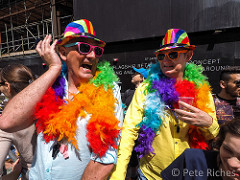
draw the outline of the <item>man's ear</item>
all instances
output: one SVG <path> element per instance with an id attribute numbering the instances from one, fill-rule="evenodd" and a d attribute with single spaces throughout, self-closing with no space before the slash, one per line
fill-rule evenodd
<path id="1" fill-rule="evenodd" d="M 6 82 L 5 82 L 8 93 L 11 93 L 11 90 L 10 85 L 11 87 L 10 83 Z"/>
<path id="2" fill-rule="evenodd" d="M 193 55 L 193 50 L 189 50 L 186 55 L 186 58 L 187 62 L 191 60 Z"/>
<path id="3" fill-rule="evenodd" d="M 67 51 L 65 47 L 59 47 L 59 52 L 60 56 L 63 61 L 66 61 L 67 57 Z"/>
<path id="4" fill-rule="evenodd" d="M 226 85 L 226 82 L 224 80 L 220 80 L 220 87 L 223 89 L 225 89 Z"/>
<path id="5" fill-rule="evenodd" d="M 141 74 L 140 77 L 140 81 L 138 82 L 142 83 L 144 80 L 144 78 Z"/>

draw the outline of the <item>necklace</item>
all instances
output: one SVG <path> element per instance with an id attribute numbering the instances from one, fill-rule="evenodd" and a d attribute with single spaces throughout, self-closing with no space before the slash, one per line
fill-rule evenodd
<path id="1" fill-rule="evenodd" d="M 157 63 L 150 68 L 149 75 L 146 81 L 148 85 L 144 92 L 146 95 L 146 99 L 144 104 L 144 108 L 143 119 L 141 123 L 137 125 L 140 129 L 139 131 L 138 144 L 135 148 L 136 152 L 140 152 L 139 159 L 146 155 L 150 153 L 154 154 L 154 150 L 152 146 L 153 141 L 156 134 L 159 133 L 159 129 L 163 124 L 164 118 L 171 115 L 165 110 L 168 109 L 178 108 L 178 97 L 182 96 L 189 97 L 194 97 L 193 107 L 194 106 L 208 113 L 212 111 L 207 105 L 210 101 L 208 94 L 211 88 L 207 80 L 207 77 L 202 74 L 203 68 L 192 63 L 187 64 L 185 68 L 184 77 L 182 81 L 176 82 L 175 79 L 166 77 L 161 71 L 159 63 Z M 199 131 L 198 127 L 194 126 L 190 126 L 188 134 L 190 147 L 194 148 L 198 148 L 205 149 L 208 147 L 203 136 Z"/>
<path id="2" fill-rule="evenodd" d="M 78 118 L 84 118 L 88 114 L 92 115 L 86 126 L 87 132 L 86 136 L 93 152 L 101 157 L 105 154 L 109 147 L 117 148 L 116 141 L 118 137 L 120 129 L 118 126 L 119 121 L 114 114 L 114 109 L 116 101 L 113 95 L 113 81 L 119 81 L 112 68 L 108 62 L 103 62 L 98 65 L 98 70 L 94 78 L 89 81 L 91 82 L 81 84 L 78 88 L 78 93 L 74 96 L 73 100 L 64 100 L 63 98 L 65 95 L 64 85 L 65 79 L 61 76 L 58 78 L 52 87 L 48 89 L 41 102 L 38 103 L 35 112 L 35 116 L 38 120 L 36 124 L 37 131 L 38 133 L 43 132 L 45 143 L 54 140 L 59 141 L 67 140 L 67 142 L 72 144 L 78 150 L 76 137 L 77 123 Z"/>

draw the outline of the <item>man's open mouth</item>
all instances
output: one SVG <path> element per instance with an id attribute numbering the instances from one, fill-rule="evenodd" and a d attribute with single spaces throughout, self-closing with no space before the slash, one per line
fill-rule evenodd
<path id="1" fill-rule="evenodd" d="M 92 68 L 92 64 L 82 64 L 81 68 L 82 66 L 83 68 L 91 70 Z"/>

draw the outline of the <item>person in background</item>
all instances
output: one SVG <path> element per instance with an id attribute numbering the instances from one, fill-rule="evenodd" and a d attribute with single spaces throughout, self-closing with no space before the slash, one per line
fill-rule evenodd
<path id="1" fill-rule="evenodd" d="M 134 67 L 133 66 L 133 70 L 136 72 L 132 75 L 131 83 L 134 85 L 134 89 L 127 89 L 123 95 L 122 98 L 123 105 L 124 103 L 126 106 L 126 111 L 127 109 L 130 104 L 136 88 L 145 80 L 143 79 L 146 79 L 148 75 L 148 71 L 146 69 L 142 68 L 138 69 Z"/>
<path id="2" fill-rule="evenodd" d="M 216 109 L 217 118 L 220 125 L 227 121 L 231 120 L 234 117 L 239 117 L 240 115 L 240 67 L 238 66 L 234 66 L 226 68 L 221 72 L 220 77 L 220 79 L 219 84 L 221 88 L 221 90 L 219 94 L 213 96 L 214 98 L 215 105 Z"/>
<path id="3" fill-rule="evenodd" d="M 124 120 L 123 128 L 119 148 L 119 152 L 116 167 L 110 179 L 123 180 L 125 179 L 127 167 L 136 139 L 138 143 L 134 150 L 139 153 L 140 162 L 138 171 L 139 175 L 139 179 L 162 179 L 160 173 L 164 169 L 188 147 L 206 149 L 208 144 L 204 141 L 215 138 L 219 131 L 219 126 L 217 122 L 215 108 L 209 85 L 207 81 L 207 77 L 202 74 L 203 68 L 192 63 L 188 63 L 191 59 L 193 55 L 194 45 L 190 45 L 188 35 L 184 30 L 178 29 L 169 29 L 163 39 L 159 50 L 155 52 L 158 62 L 150 67 L 148 77 L 144 82 L 140 84 L 136 90 Z M 193 105 L 190 105 L 181 101 L 178 102 L 179 97 L 190 97 L 194 98 Z M 182 105 L 184 109 L 179 109 L 177 104 Z"/>
<path id="4" fill-rule="evenodd" d="M 62 38 L 51 43 L 52 36 L 48 35 L 41 41 L 37 44 L 36 50 L 49 66 L 48 70 L 39 77 L 8 103 L 0 119 L 0 129 L 7 131 L 16 131 L 34 123 L 35 119 L 38 133 L 36 151 L 33 163 L 29 175 L 30 179 L 38 180 L 53 179 L 85 180 L 86 179 L 106 179 L 110 173 L 116 162 L 119 135 L 123 118 L 120 89 L 117 83 L 118 79 L 114 71 L 109 62 L 102 62 L 98 64 L 99 58 L 103 55 L 104 49 L 106 43 L 96 37 L 94 29 L 91 22 L 85 19 L 70 22 L 65 29 L 64 34 Z M 56 51 L 56 45 L 58 49 L 60 57 Z"/>
<path id="5" fill-rule="evenodd" d="M 163 170 L 161 174 L 164 180 L 179 180 L 183 179 L 202 180 L 202 179 L 217 180 L 223 179 L 224 180 L 232 179 L 239 180 L 240 178 L 240 162 L 239 158 L 240 150 L 240 118 L 235 118 L 225 123 L 220 127 L 220 131 L 216 139 L 215 144 L 215 151 L 196 149 L 187 149 L 175 160 L 164 170 Z"/>
<path id="6" fill-rule="evenodd" d="M 36 137 L 35 126 L 31 125 L 25 129 L 11 133 L 3 132 L 5 131 L 0 130 L 0 177 L 3 173 L 3 168 L 5 160 L 9 152 L 11 145 L 15 146 L 19 154 L 20 160 L 21 161 L 17 160 L 14 165 L 17 165 L 13 168 L 12 172 L 2 177 L 3 180 L 6 179 L 6 180 L 17 179 L 21 173 L 22 180 L 28 179 L 27 175 L 32 163 L 36 142 Z M 10 102 L 14 96 L 21 92 L 27 86 L 34 81 L 34 76 L 29 68 L 21 64 L 11 64 L 3 68 L 0 72 L 0 90 L 8 99 Z"/>
<path id="7" fill-rule="evenodd" d="M 135 72 L 132 77 L 132 78 L 131 82 L 135 85 L 136 89 L 140 84 L 141 83 L 142 83 L 144 79 L 147 79 L 148 73 L 147 69 L 142 68 L 138 69 L 134 67 L 133 68 L 133 69 Z"/>
<path id="8" fill-rule="evenodd" d="M 132 100 L 132 98 L 136 89 L 144 80 L 145 79 L 147 79 L 148 73 L 148 72 L 146 69 L 142 68 L 138 69 L 134 67 L 133 66 L 133 70 L 136 72 L 132 75 L 131 83 L 134 85 L 134 89 L 127 89 L 123 95 L 122 97 L 122 101 L 124 105 L 126 105 L 125 109 L 124 107 L 124 113 L 127 110 Z M 137 154 L 135 150 L 133 150 L 132 153 L 130 161 L 128 166 L 127 175 L 127 179 L 132 180 L 137 179 L 138 175 L 137 176 L 138 160 Z"/>

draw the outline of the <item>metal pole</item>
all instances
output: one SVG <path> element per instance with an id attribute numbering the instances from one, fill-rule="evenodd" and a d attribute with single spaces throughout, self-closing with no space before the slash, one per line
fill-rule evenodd
<path id="1" fill-rule="evenodd" d="M 37 34 L 38 38 L 40 38 L 40 31 L 38 23 L 37 26 L 37 32 L 38 36 Z"/>
<path id="2" fill-rule="evenodd" d="M 42 22 L 43 29 L 42 36 L 43 38 L 45 35 L 45 24 L 43 20 Z"/>
<path id="3" fill-rule="evenodd" d="M 9 53 L 9 49 L 8 36 L 7 29 L 7 25 L 5 23 L 5 32 L 6 36 L 7 50 L 8 55 Z"/>
<path id="4" fill-rule="evenodd" d="M 42 34 L 44 38 L 45 35 L 45 30 L 44 17 L 44 11 L 43 7 L 41 8 L 42 12 L 42 24 L 43 28 L 42 26 L 43 29 Z"/>
<path id="5" fill-rule="evenodd" d="M 52 25 L 51 23 L 52 27 L 51 26 L 52 30 L 52 35 L 54 41 L 54 35 L 53 31 L 54 33 L 53 24 L 54 24 L 53 21 L 53 10 L 52 5 L 53 1 L 52 3 L 53 0 L 51 0 L 50 3 L 51 17 L 51 21 Z"/>
<path id="6" fill-rule="evenodd" d="M 29 32 L 27 30 L 27 37 L 28 49 L 30 49 L 30 46 L 29 41 L 30 43 L 29 38 Z"/>
<path id="7" fill-rule="evenodd" d="M 13 51 L 15 51 L 15 47 L 14 38 L 13 27 L 12 20 L 12 16 L 11 16 L 10 17 L 10 23 L 11 31 L 12 41 Z M 9 14 L 11 15 L 11 10 L 10 1 L 9 2 Z"/>
<path id="8" fill-rule="evenodd" d="M 24 41 L 23 36 L 21 36 L 22 41 L 22 45 L 23 57 L 24 55 Z"/>
<path id="9" fill-rule="evenodd" d="M 49 34 L 48 25 L 47 21 L 46 23 L 46 27 L 47 31 L 46 34 Z"/>
<path id="10" fill-rule="evenodd" d="M 13 29 L 12 18 L 11 16 L 10 20 L 11 24 L 11 33 L 12 39 L 13 51 L 15 50 L 15 42 Z"/>
<path id="11" fill-rule="evenodd" d="M 52 32 L 53 40 L 58 36 L 57 27 L 57 18 L 55 17 L 57 17 L 56 13 L 56 9 L 55 0 L 51 0 L 51 12 L 52 26 Z"/>
<path id="12" fill-rule="evenodd" d="M 37 39 L 34 35 L 28 28 L 25 24 L 25 27 L 29 33 L 33 36 L 35 40 Z"/>
<path id="13" fill-rule="evenodd" d="M 60 15 L 60 11 L 57 11 L 57 19 L 56 17 L 57 23 L 57 28 L 56 26 L 57 30 L 57 38 L 59 38 L 61 34 L 61 28 Z"/>

